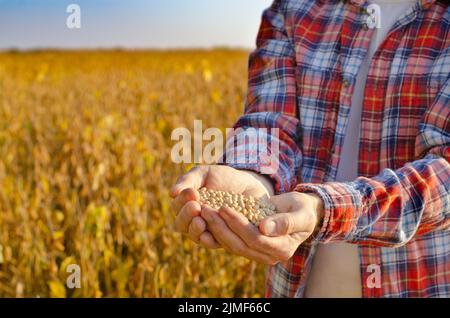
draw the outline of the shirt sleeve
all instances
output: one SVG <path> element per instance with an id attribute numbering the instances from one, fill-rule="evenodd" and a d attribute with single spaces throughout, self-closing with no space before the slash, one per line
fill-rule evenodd
<path id="1" fill-rule="evenodd" d="M 319 242 L 342 241 L 360 244 L 368 244 L 386 247 L 396 247 L 404 245 L 416 236 L 425 234 L 437 230 L 450 230 L 450 80 L 448 80 L 438 94 L 433 104 L 426 112 L 419 126 L 419 133 L 416 139 L 416 160 L 395 171 L 387 169 L 377 176 L 372 178 L 361 177 L 352 182 L 344 183 L 327 183 L 322 185 L 312 184 L 301 184 L 296 187 L 297 192 L 313 192 L 319 195 L 324 200 L 325 214 L 323 224 L 316 238 Z"/>
<path id="2" fill-rule="evenodd" d="M 302 156 L 298 144 L 297 130 L 299 125 L 297 113 L 296 82 L 296 66 L 295 51 L 286 27 L 286 15 L 282 7 L 283 1 L 275 0 L 269 9 L 264 11 L 257 39 L 257 49 L 250 55 L 249 67 L 248 90 L 244 115 L 240 117 L 234 127 L 235 131 L 233 138 L 228 138 L 226 149 L 221 162 L 235 168 L 251 170 L 269 176 L 274 183 L 276 193 L 291 191 L 299 181 L 298 177 Z"/>

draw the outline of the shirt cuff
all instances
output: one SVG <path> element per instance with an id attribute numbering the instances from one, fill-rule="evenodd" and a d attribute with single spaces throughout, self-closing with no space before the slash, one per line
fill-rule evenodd
<path id="1" fill-rule="evenodd" d="M 280 165 L 278 171 L 272 174 L 267 174 L 262 172 L 261 165 L 256 163 L 255 164 L 245 163 L 231 163 L 221 162 L 220 164 L 229 166 L 236 169 L 243 170 L 249 170 L 270 178 L 274 186 L 274 190 L 275 194 L 278 194 L 288 192 L 294 188 L 295 184 L 298 182 L 296 177 L 291 175 L 291 174 L 287 168 Z"/>
<path id="2" fill-rule="evenodd" d="M 358 220 L 362 212 L 362 197 L 359 191 L 357 191 L 351 182 L 349 183 L 338 183 L 314 184 L 300 184 L 295 187 L 295 191 L 305 193 L 314 193 L 321 197 L 324 203 L 324 216 L 322 226 L 313 241 L 324 243 L 335 241 L 339 241 L 356 242 L 356 236 Z"/>
<path id="3" fill-rule="evenodd" d="M 233 138 L 227 140 L 224 154 L 218 163 L 224 165 L 241 170 L 250 170 L 262 175 L 269 177 L 273 181 L 275 193 L 277 194 L 292 191 L 299 181 L 297 177 L 296 165 L 296 161 L 290 160 L 291 154 L 279 139 L 265 132 L 264 128 L 257 131 L 257 138 L 248 138 L 255 141 L 245 143 L 241 142 L 237 144 Z M 278 144 L 280 148 L 275 147 L 276 151 L 272 152 L 272 144 Z M 261 148 L 261 141 L 266 141 L 265 146 Z M 246 132 L 247 135 L 252 136 L 251 133 Z"/>

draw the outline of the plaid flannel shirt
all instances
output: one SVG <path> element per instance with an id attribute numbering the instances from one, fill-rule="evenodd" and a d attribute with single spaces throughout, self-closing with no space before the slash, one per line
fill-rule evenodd
<path id="1" fill-rule="evenodd" d="M 352 182 L 334 183 L 348 119 L 356 76 L 368 49 L 374 31 L 366 27 L 368 2 L 363 0 L 336 1 L 276 0 L 264 13 L 257 41 L 257 48 L 250 56 L 248 90 L 245 113 L 237 122 L 236 127 L 280 128 L 279 136 L 265 135 L 269 142 L 277 138 L 280 144 L 279 169 L 271 176 L 277 193 L 292 191 L 313 192 L 321 196 L 325 205 L 325 217 L 319 234 L 309 242 L 302 244 L 290 261 L 269 268 L 266 295 L 270 297 L 302 297 L 317 243 L 342 241 L 357 244 L 359 249 L 362 293 L 363 297 L 450 297 L 450 30 L 450 9 L 446 1 L 420 0 L 397 21 L 372 59 L 366 84 L 361 123 L 358 178 Z M 258 146 L 246 144 L 227 149 L 238 154 L 237 158 L 244 158 Z M 372 266 L 380 266 L 381 286 L 366 283 L 372 279 Z M 256 163 L 233 163 L 233 167 L 261 172 L 261 166 Z"/>

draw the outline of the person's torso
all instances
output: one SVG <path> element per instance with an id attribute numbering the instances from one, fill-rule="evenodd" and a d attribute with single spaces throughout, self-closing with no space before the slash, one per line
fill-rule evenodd
<path id="1" fill-rule="evenodd" d="M 355 86 L 342 148 L 341 155 L 336 175 L 335 181 L 340 182 L 352 181 L 358 177 L 358 159 L 360 127 L 365 85 L 371 61 L 376 51 L 385 39 L 387 34 L 399 17 L 413 6 L 416 0 L 370 0 L 368 22 L 374 31 L 368 50 L 356 77 Z M 305 297 L 311 298 L 324 297 L 361 297 L 361 279 L 358 246 L 354 244 L 344 243 L 331 243 L 329 244 L 318 244 L 316 254 L 315 252 L 305 291 Z"/>
<path id="2" fill-rule="evenodd" d="M 358 73 L 376 30 L 365 27 L 367 16 L 362 8 L 351 4 L 366 2 L 354 0 L 345 2 L 337 1 L 284 1 L 288 7 L 289 36 L 295 48 L 296 63 L 297 102 L 300 121 L 299 133 L 301 137 L 299 142 L 303 154 L 301 177 L 302 182 L 318 182 L 335 181 L 340 158 Z M 434 5 L 430 10 L 411 10 L 406 13 L 380 46 L 371 61 L 366 82 L 361 116 L 358 176 L 373 177 L 386 168 L 397 169 L 415 157 L 415 143 L 419 122 L 448 78 L 448 64 L 450 59 L 448 10 L 442 5 Z"/>
<path id="3" fill-rule="evenodd" d="M 302 167 L 299 178 L 303 183 L 319 183 L 335 181 L 338 175 L 342 152 L 358 75 L 376 31 L 367 27 L 367 2 L 362 0 L 337 1 L 300 1 L 288 0 L 282 2 L 287 13 L 284 22 L 296 54 L 296 74 L 297 104 L 300 123 L 298 128 L 299 138 L 298 144 L 302 152 Z M 441 88 L 449 78 L 450 68 L 450 8 L 438 1 L 418 0 L 395 24 L 372 58 L 368 68 L 364 91 L 361 95 L 362 105 L 360 112 L 356 175 L 366 177 L 373 177 L 385 169 L 397 169 L 416 158 L 415 144 L 420 122 Z M 411 273 L 421 273 L 422 260 L 436 256 L 436 251 L 426 247 L 446 243 L 448 236 L 438 233 L 431 233 L 394 250 L 385 248 L 362 246 L 359 252 L 360 269 L 376 264 L 382 268 L 382 288 L 372 289 L 362 285 L 362 297 L 407 295 L 411 297 L 433 295 L 436 291 L 401 286 L 394 282 L 420 279 L 439 290 L 440 283 L 429 277 L 404 277 L 409 271 L 395 271 L 391 262 L 408 264 Z M 273 283 L 276 275 L 285 276 L 288 271 L 291 283 L 285 294 L 278 290 L 273 290 L 271 294 L 281 296 L 303 296 L 317 246 L 304 244 L 290 262 L 271 268 L 269 276 Z M 361 271 L 361 276 L 354 280 L 366 281 L 371 272 Z M 321 255 L 329 263 L 331 253 Z M 350 250 L 349 255 L 355 256 L 355 250 Z M 354 270 L 347 277 L 354 277 Z"/>

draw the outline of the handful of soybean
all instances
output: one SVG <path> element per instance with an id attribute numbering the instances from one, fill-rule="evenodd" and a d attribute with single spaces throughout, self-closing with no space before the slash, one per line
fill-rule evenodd
<path id="1" fill-rule="evenodd" d="M 200 203 L 207 205 L 214 209 L 218 210 L 222 207 L 227 207 L 243 214 L 250 222 L 256 226 L 266 217 L 276 214 L 276 207 L 264 198 L 256 198 L 233 192 L 218 191 L 206 188 L 202 188 L 199 190 L 200 196 Z"/>

